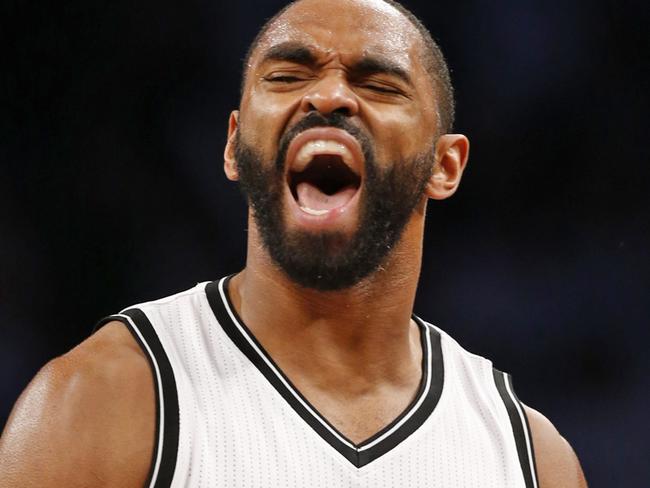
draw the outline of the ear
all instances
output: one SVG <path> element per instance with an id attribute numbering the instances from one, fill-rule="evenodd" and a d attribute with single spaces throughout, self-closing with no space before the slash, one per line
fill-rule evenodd
<path id="1" fill-rule="evenodd" d="M 228 179 L 232 181 L 237 181 L 239 177 L 238 174 L 237 165 L 235 155 L 235 144 L 238 128 L 239 110 L 235 110 L 231 112 L 229 119 L 228 137 L 224 152 L 224 171 Z"/>
<path id="2" fill-rule="evenodd" d="M 446 199 L 454 194 L 458 187 L 469 156 L 469 141 L 466 136 L 459 134 L 445 134 L 440 137 L 436 143 L 434 171 L 426 187 L 426 193 L 429 198 L 440 200 Z"/>

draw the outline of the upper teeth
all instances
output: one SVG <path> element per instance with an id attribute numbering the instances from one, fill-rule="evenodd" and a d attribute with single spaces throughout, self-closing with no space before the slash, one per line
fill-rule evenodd
<path id="1" fill-rule="evenodd" d="M 346 164 L 350 165 L 352 159 L 352 155 L 348 148 L 344 144 L 331 140 L 311 140 L 303 145 L 298 152 L 295 159 L 297 170 L 303 170 L 315 155 L 337 155 L 341 157 Z"/>

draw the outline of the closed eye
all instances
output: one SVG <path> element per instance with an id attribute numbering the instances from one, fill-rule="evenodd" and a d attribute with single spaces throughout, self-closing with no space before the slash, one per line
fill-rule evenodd
<path id="1" fill-rule="evenodd" d="M 304 79 L 296 76 L 288 75 L 274 75 L 265 77 L 264 78 L 265 81 L 273 83 L 293 83 L 297 82 L 304 81 Z"/>
<path id="2" fill-rule="evenodd" d="M 358 89 L 365 90 L 368 95 L 373 95 L 379 97 L 387 97 L 387 99 L 402 98 L 410 98 L 408 94 L 401 88 L 392 84 L 384 83 L 383 82 L 359 81 L 357 84 Z"/>
<path id="3" fill-rule="evenodd" d="M 377 92 L 391 94 L 399 94 L 403 93 L 401 91 L 391 87 L 381 85 L 371 84 L 364 84 L 359 86 L 362 88 L 369 89 Z"/>

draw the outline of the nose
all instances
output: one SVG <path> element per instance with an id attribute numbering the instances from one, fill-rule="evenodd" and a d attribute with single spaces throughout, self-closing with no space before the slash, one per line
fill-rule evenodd
<path id="1" fill-rule="evenodd" d="M 317 111 L 323 114 L 328 114 L 336 112 L 348 116 L 352 116 L 357 114 L 359 109 L 356 96 L 347 82 L 340 73 L 331 73 L 321 79 L 310 88 L 301 101 L 301 109 L 306 112 Z"/>

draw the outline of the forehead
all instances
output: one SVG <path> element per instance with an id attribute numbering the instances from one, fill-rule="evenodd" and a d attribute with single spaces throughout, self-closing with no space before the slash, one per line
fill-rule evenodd
<path id="1" fill-rule="evenodd" d="M 418 64 L 421 41 L 418 31 L 404 16 L 393 7 L 380 0 L 303 0 L 294 4 L 277 19 L 273 23 L 261 39 L 251 59 L 253 65 L 259 55 L 275 45 L 287 42 L 300 42 L 310 46 L 325 55 L 338 55 L 344 58 L 356 58 L 371 53 L 377 53 L 399 60 L 408 70 Z"/>

